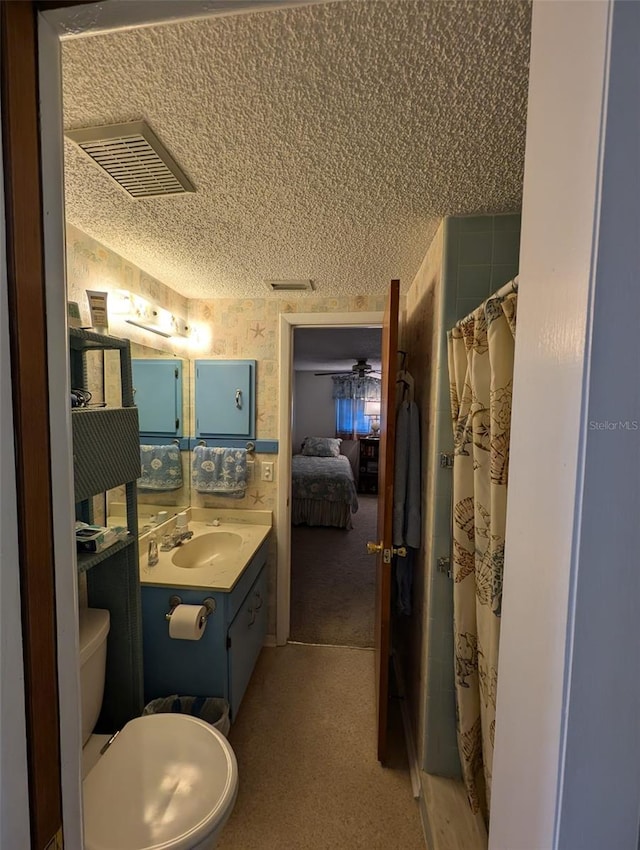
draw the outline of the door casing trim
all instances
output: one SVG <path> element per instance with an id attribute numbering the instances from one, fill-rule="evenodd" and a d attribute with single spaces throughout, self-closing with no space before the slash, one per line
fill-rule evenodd
<path id="1" fill-rule="evenodd" d="M 290 621 L 291 539 L 291 447 L 292 435 L 291 422 L 292 412 L 293 332 L 296 327 L 381 327 L 383 319 L 383 311 L 337 313 L 281 313 L 279 331 L 279 418 L 278 439 L 279 443 L 277 515 L 276 520 L 277 552 L 276 607 L 276 645 L 285 645 L 289 637 Z"/>

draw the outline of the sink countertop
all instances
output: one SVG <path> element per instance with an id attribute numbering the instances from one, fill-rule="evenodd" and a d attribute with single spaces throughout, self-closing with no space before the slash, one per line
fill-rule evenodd
<path id="1" fill-rule="evenodd" d="M 202 567 L 178 567 L 171 561 L 174 554 L 188 547 L 190 540 L 166 552 L 160 551 L 160 545 L 163 534 L 172 530 L 175 525 L 175 517 L 140 537 L 140 580 L 142 585 L 155 585 L 228 592 L 232 590 L 260 546 L 270 533 L 272 526 L 272 515 L 269 511 L 198 509 L 189 509 L 190 516 L 188 530 L 195 532 L 191 541 L 204 534 L 225 532 L 239 535 L 243 539 L 238 550 Z M 147 561 L 149 539 L 153 533 L 157 537 L 159 561 L 155 566 L 149 567 Z M 221 523 L 216 526 L 210 524 L 217 518 Z"/>

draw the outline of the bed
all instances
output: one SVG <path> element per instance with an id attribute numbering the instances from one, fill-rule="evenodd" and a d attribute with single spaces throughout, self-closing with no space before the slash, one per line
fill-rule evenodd
<path id="1" fill-rule="evenodd" d="M 352 528 L 351 515 L 359 509 L 355 482 L 351 465 L 347 457 L 340 455 L 336 457 L 325 457 L 294 455 L 292 459 L 292 521 L 293 525 L 328 526 L 348 529 Z"/>

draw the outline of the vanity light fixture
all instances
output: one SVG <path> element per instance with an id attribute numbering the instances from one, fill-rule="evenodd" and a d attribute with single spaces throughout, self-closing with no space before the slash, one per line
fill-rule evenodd
<path id="1" fill-rule="evenodd" d="M 184 320 L 171 314 L 168 310 L 150 303 L 142 297 L 124 290 L 117 290 L 110 304 L 112 313 L 124 319 L 127 323 L 167 338 L 175 336 L 189 337 L 189 328 Z"/>
<path id="2" fill-rule="evenodd" d="M 186 322 L 182 319 L 176 316 L 172 316 L 173 324 L 173 335 L 188 338 L 190 335 L 190 329 Z"/>

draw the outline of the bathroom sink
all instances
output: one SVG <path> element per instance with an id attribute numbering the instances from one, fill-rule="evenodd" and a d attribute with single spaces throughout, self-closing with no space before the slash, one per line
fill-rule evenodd
<path id="1" fill-rule="evenodd" d="M 230 532 L 210 532 L 198 536 L 176 549 L 171 559 L 175 566 L 188 569 L 204 567 L 223 557 L 234 555 L 241 547 L 243 538 L 238 534 Z"/>

